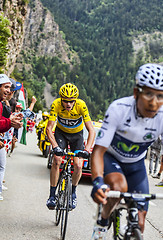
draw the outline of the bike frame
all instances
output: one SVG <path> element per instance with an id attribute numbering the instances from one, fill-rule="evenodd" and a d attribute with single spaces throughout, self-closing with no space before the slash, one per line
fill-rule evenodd
<path id="1" fill-rule="evenodd" d="M 148 194 L 128 193 L 122 193 L 118 191 L 110 191 L 107 193 L 107 197 L 114 198 L 120 198 L 125 200 L 125 203 L 120 202 L 112 213 L 110 217 L 111 224 L 113 224 L 113 239 L 116 240 L 128 240 L 132 239 L 137 240 L 142 240 L 142 236 L 139 225 L 138 218 L 138 202 L 143 202 L 154 199 L 163 199 L 163 194 Z M 126 209 L 127 213 L 127 222 L 126 227 L 124 232 L 122 234 L 121 227 L 121 211 Z M 99 217 L 101 210 L 99 206 L 98 217 Z"/>

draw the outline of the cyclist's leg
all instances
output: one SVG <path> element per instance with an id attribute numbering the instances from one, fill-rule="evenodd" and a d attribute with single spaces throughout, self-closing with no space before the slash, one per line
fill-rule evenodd
<path id="1" fill-rule="evenodd" d="M 109 185 L 111 190 L 126 192 L 128 188 L 127 186 L 127 182 L 122 169 L 119 163 L 113 156 L 106 152 L 104 155 L 104 179 L 105 183 Z M 114 210 L 118 203 L 119 203 L 120 199 L 113 199 L 109 198 L 107 204 L 103 206 L 102 216 L 104 219 L 108 218 L 113 210 Z"/>
<path id="2" fill-rule="evenodd" d="M 82 150 L 84 149 L 83 138 L 83 131 L 80 131 L 80 132 L 73 134 L 69 135 L 68 138 L 70 145 L 71 151 L 74 152 L 77 150 Z M 72 184 L 75 186 L 77 186 L 82 174 L 82 169 L 83 159 L 81 158 L 75 157 L 74 160 L 74 171 L 72 175 Z"/>
<path id="3" fill-rule="evenodd" d="M 77 186 L 82 174 L 82 170 L 83 160 L 82 158 L 74 157 L 74 164 L 73 162 L 74 166 L 74 171 L 72 175 L 72 184 L 73 186 Z"/>
<path id="4" fill-rule="evenodd" d="M 54 155 L 54 158 L 50 174 L 50 182 L 51 186 L 56 187 L 58 181 L 59 175 L 59 171 L 60 165 L 62 161 L 62 157 Z M 63 133 L 60 129 L 56 127 L 54 135 L 55 137 L 55 139 L 57 143 L 60 148 L 65 149 L 67 147 L 67 143 L 66 138 L 65 138 Z"/>
<path id="5" fill-rule="evenodd" d="M 76 207 L 77 203 L 76 188 L 80 179 L 82 175 L 82 173 L 83 159 L 81 158 L 75 157 L 74 160 L 74 171 L 72 175 L 72 208 L 74 209 Z M 84 149 L 83 138 L 83 131 L 82 131 L 75 134 L 71 134 L 71 137 L 69 134 L 68 138 L 70 146 L 72 152 L 75 152 L 77 150 L 82 150 Z"/>
<path id="6" fill-rule="evenodd" d="M 46 204 L 47 206 L 50 210 L 54 210 L 54 209 L 56 205 L 56 188 L 59 177 L 59 168 L 62 160 L 61 157 L 59 157 L 55 156 L 53 162 L 52 167 L 51 165 L 50 178 L 50 194 Z"/>
<path id="7" fill-rule="evenodd" d="M 127 191 L 127 182 L 125 178 L 122 170 L 118 162 L 113 156 L 106 152 L 104 155 L 104 182 L 109 185 L 111 190 L 116 190 L 123 191 L 123 192 Z M 117 205 L 119 203 L 120 199 L 116 199 L 110 198 L 107 203 L 106 205 L 103 205 L 101 214 L 94 225 L 93 234 L 94 239 L 106 239 L 106 235 L 109 227 L 111 226 L 111 222 L 109 217 Z"/>
<path id="8" fill-rule="evenodd" d="M 54 156 L 53 162 L 50 173 L 50 184 L 52 187 L 56 187 L 58 181 L 60 170 L 59 172 L 60 165 L 62 161 L 62 157 L 56 156 Z"/>
<path id="9" fill-rule="evenodd" d="M 144 162 L 143 158 L 142 160 L 139 161 L 130 165 L 124 170 L 126 173 L 126 177 L 128 184 L 128 191 L 130 192 L 134 192 L 134 191 L 139 193 L 140 192 L 149 194 L 149 186 L 148 179 Z M 142 210 L 140 211 L 139 209 L 139 225 L 141 229 L 142 234 L 143 233 L 145 224 L 145 219 L 148 209 L 148 202 L 144 203 L 144 202 L 138 204 L 138 208 Z M 129 172 L 132 174 L 127 174 L 127 172 Z"/>
<path id="10" fill-rule="evenodd" d="M 139 210 L 138 215 L 139 219 L 139 225 L 142 233 L 144 232 L 145 224 L 145 219 L 147 214 L 148 208 L 148 203 L 147 201 L 143 207 L 143 209 L 144 210 Z M 137 187 L 138 190 L 135 191 L 139 192 L 141 191 L 143 193 L 149 193 L 149 191 L 148 178 L 146 177 L 141 183 L 141 184 L 137 186 Z M 140 209 L 141 207 L 140 208 L 141 204 L 140 203 L 139 208 Z"/>
<path id="11" fill-rule="evenodd" d="M 54 158 L 50 173 L 50 192 L 49 199 L 47 201 L 47 206 L 48 208 L 53 210 L 56 204 L 55 196 L 56 188 L 59 177 L 59 171 L 60 165 L 62 161 L 62 157 L 54 156 Z M 60 131 L 57 127 L 55 130 L 55 138 L 60 148 L 61 147 L 63 150 L 67 145 L 67 143 L 63 135 L 62 136 L 62 131 Z"/>

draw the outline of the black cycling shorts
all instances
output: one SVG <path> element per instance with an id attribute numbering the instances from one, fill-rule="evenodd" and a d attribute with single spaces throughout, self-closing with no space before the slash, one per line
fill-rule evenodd
<path id="1" fill-rule="evenodd" d="M 144 159 L 142 159 L 136 162 L 132 163 L 123 163 L 118 161 L 114 156 L 107 152 L 104 155 L 104 176 L 105 176 L 110 173 L 117 172 L 118 172 L 124 175 L 127 181 L 128 187 L 128 192 L 146 193 L 147 195 L 149 192 L 149 186 L 148 179 L 145 166 Z M 146 203 L 140 203 L 139 202 L 138 207 L 140 210 L 143 204 L 143 209 L 147 211 L 148 209 L 148 202 L 144 202 Z"/>
<path id="2" fill-rule="evenodd" d="M 57 141 L 59 147 L 63 149 L 67 148 L 68 146 L 69 145 L 72 152 L 74 152 L 76 150 L 84 150 L 84 145 L 83 134 L 83 130 L 77 133 L 67 133 L 63 131 L 57 127 L 55 129 L 54 137 L 55 135 L 56 143 Z"/>

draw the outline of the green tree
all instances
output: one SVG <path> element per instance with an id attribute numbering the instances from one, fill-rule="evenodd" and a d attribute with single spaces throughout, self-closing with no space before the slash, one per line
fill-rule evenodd
<path id="1" fill-rule="evenodd" d="M 8 43 L 8 39 L 11 35 L 9 27 L 10 22 L 9 21 L 6 17 L 5 18 L 3 14 L 4 13 L 0 14 L 0 72 L 4 72 L 3 71 L 5 67 L 7 56 L 7 54 L 9 50 L 7 47 Z"/>

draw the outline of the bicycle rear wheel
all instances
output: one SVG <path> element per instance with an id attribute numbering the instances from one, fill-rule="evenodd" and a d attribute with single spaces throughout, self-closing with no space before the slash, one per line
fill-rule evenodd
<path id="1" fill-rule="evenodd" d="M 53 160 L 53 153 L 50 153 L 48 157 L 47 168 L 50 169 L 51 169 L 52 164 Z"/>
<path id="2" fill-rule="evenodd" d="M 67 226 L 68 216 L 69 206 L 70 200 L 71 184 L 70 175 L 69 177 L 68 175 L 67 180 L 65 184 L 64 199 L 63 211 L 62 209 L 61 214 L 61 239 L 64 240 L 65 238 Z"/>

